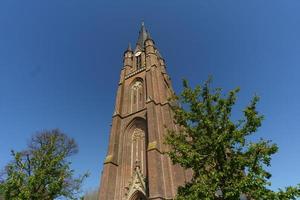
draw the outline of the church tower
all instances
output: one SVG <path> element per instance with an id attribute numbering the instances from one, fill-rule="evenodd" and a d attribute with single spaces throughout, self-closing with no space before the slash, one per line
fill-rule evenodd
<path id="1" fill-rule="evenodd" d="M 165 153 L 168 147 L 164 143 L 164 137 L 168 129 L 177 129 L 172 118 L 172 113 L 168 99 L 173 93 L 170 79 L 166 72 L 166 66 L 164 61 L 148 31 L 142 23 L 137 42 L 133 50 L 130 45 L 124 53 L 123 65 L 118 86 L 114 113 L 112 119 L 112 124 L 109 145 L 107 155 L 104 163 L 99 194 L 99 200 L 144 200 L 148 199 L 155 200 L 169 200 L 175 197 L 178 186 L 183 184 L 187 179 L 187 174 L 180 166 L 172 165 L 171 161 Z"/>

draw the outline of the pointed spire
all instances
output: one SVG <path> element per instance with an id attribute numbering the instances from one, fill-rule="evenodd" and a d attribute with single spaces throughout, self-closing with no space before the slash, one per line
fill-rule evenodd
<path id="1" fill-rule="evenodd" d="M 131 47 L 131 43 L 129 41 L 127 51 L 132 51 Z"/>
<path id="2" fill-rule="evenodd" d="M 151 41 L 152 39 L 150 34 L 147 30 L 147 36 L 146 40 L 150 39 Z"/>
<path id="3" fill-rule="evenodd" d="M 144 21 L 142 21 L 141 26 L 141 30 L 145 32 L 146 32 L 145 24 Z"/>
<path id="4" fill-rule="evenodd" d="M 144 48 L 144 43 L 147 38 L 148 34 L 146 29 L 145 26 L 144 22 L 142 20 L 141 28 L 139 32 L 139 36 L 138 38 L 137 45 L 138 45 L 142 48 Z"/>
<path id="5" fill-rule="evenodd" d="M 127 49 L 124 51 L 124 55 L 125 54 L 128 52 L 132 52 L 131 43 L 128 43 Z"/>
<path id="6" fill-rule="evenodd" d="M 156 52 L 159 58 L 163 59 L 163 58 L 159 51 L 157 50 Z"/>

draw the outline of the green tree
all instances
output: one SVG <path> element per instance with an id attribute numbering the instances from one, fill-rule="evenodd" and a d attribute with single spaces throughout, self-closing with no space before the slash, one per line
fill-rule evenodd
<path id="1" fill-rule="evenodd" d="M 0 200 L 4 200 L 4 192 L 1 186 L 2 186 L 2 183 L 0 183 Z"/>
<path id="2" fill-rule="evenodd" d="M 300 196 L 300 185 L 293 187 L 289 187 L 275 191 L 269 190 L 271 174 L 265 168 L 270 165 L 271 155 L 276 153 L 278 149 L 276 145 L 268 141 L 261 139 L 256 142 L 251 142 L 247 137 L 255 133 L 262 123 L 263 116 L 258 113 L 256 108 L 259 98 L 255 95 L 250 103 L 243 111 L 244 117 L 240 120 L 232 120 L 232 109 L 236 101 L 236 96 L 239 89 L 232 90 L 226 95 L 222 95 L 222 91 L 220 88 L 214 89 L 210 86 L 211 80 L 209 79 L 204 85 L 191 88 L 185 80 L 183 84 L 184 88 L 182 92 L 179 96 L 174 96 L 173 101 L 172 108 L 174 112 L 175 122 L 179 126 L 179 131 L 168 131 L 166 138 L 166 142 L 170 147 L 169 155 L 174 164 L 178 164 L 185 168 L 193 171 L 193 176 L 190 182 L 178 188 L 177 200 L 197 200 L 201 199 L 210 200 L 231 200 L 243 198 L 258 200 L 280 200 L 295 199 Z"/>
<path id="3" fill-rule="evenodd" d="M 3 177 L 3 181 L 0 187 L 4 194 L 6 200 L 51 200 L 63 197 L 69 199 L 77 199 L 80 192 L 80 188 L 83 181 L 87 176 L 87 174 L 74 178 L 74 170 L 71 169 L 69 157 L 77 153 L 78 151 L 78 147 L 74 140 L 70 138 L 59 130 L 54 128 L 54 130 L 41 132 L 32 137 L 31 141 L 30 141 L 26 150 L 21 152 L 16 152 L 12 151 L 13 161 L 8 164 L 5 169 L 5 174 Z"/>

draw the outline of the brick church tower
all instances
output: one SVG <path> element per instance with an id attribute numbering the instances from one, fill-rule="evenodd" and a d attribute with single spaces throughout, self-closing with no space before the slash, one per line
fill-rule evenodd
<path id="1" fill-rule="evenodd" d="M 112 119 L 112 124 L 109 145 L 107 155 L 104 163 L 99 194 L 99 200 L 161 200 L 172 199 L 176 196 L 177 187 L 185 182 L 188 176 L 185 171 L 181 168 L 172 164 L 167 155 L 163 154 L 168 148 L 164 143 L 164 137 L 167 129 L 176 129 L 172 118 L 172 114 L 168 100 L 173 91 L 169 77 L 166 72 L 166 68 L 164 60 L 157 49 L 153 40 L 143 24 L 142 23 L 135 49 L 131 49 L 130 45 L 124 53 L 124 62 L 119 81 L 114 112 Z"/>

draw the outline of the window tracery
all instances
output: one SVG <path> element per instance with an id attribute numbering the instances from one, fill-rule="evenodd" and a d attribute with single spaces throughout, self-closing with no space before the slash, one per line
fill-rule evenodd
<path id="1" fill-rule="evenodd" d="M 131 87 L 131 96 L 130 111 L 133 112 L 137 111 L 143 107 L 144 98 L 143 93 L 143 83 L 139 80 L 138 79 Z"/>
<path id="2" fill-rule="evenodd" d="M 136 124 L 131 130 L 131 157 L 130 155 L 131 161 L 131 176 L 130 180 L 128 184 L 125 188 L 125 199 L 128 200 L 146 200 L 146 187 L 145 176 L 146 170 L 145 172 L 146 153 L 145 136 L 146 138 L 144 127 L 140 124 Z"/>
<path id="3" fill-rule="evenodd" d="M 136 128 L 133 132 L 132 136 L 132 140 L 135 141 L 139 140 L 140 139 L 144 138 L 144 131 L 142 129 L 138 128 Z"/>

